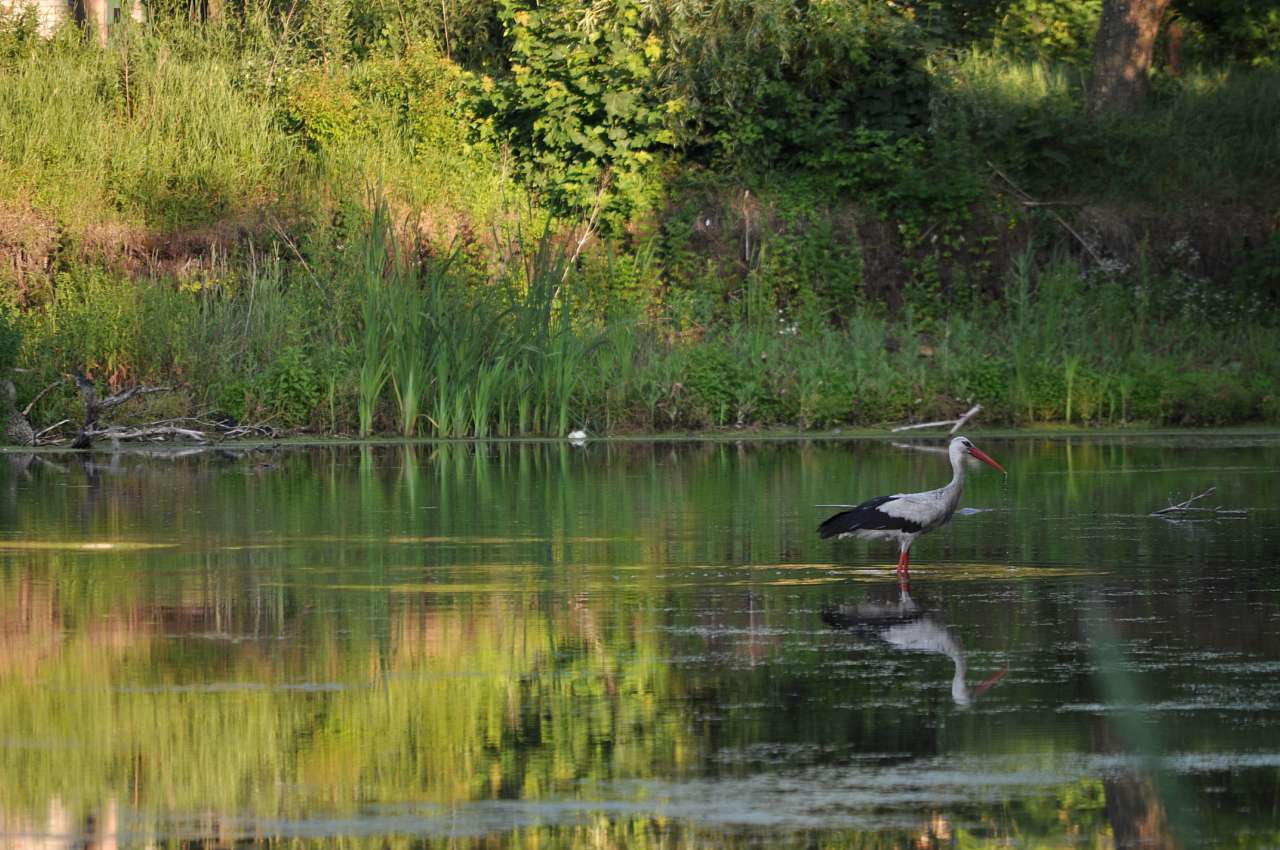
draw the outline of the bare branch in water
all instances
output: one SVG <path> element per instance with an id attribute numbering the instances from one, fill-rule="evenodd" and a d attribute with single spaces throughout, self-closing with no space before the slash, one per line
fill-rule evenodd
<path id="1" fill-rule="evenodd" d="M 1193 506 L 1194 503 L 1216 492 L 1216 487 L 1211 486 L 1206 490 L 1183 501 L 1152 512 L 1151 516 L 1164 516 L 1194 514 L 1203 514 L 1227 516 L 1242 516 L 1246 514 L 1246 509 L 1230 509 L 1219 506 L 1211 507 Z"/>

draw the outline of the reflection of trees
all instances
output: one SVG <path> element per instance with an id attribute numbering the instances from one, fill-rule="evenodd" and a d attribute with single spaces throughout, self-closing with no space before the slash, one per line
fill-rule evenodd
<path id="1" fill-rule="evenodd" d="M 1117 848 L 1150 848 L 1154 850 L 1169 850 L 1180 846 L 1171 833 L 1165 810 L 1149 778 L 1134 771 L 1124 771 L 1104 779 L 1106 810 Z"/>
<path id="2" fill-rule="evenodd" d="M 658 661 L 651 627 L 599 616 L 587 602 L 492 596 L 466 607 L 410 596 L 391 602 L 386 641 L 308 640 L 305 646 L 272 647 L 267 640 L 229 640 L 210 629 L 223 600 L 210 598 L 202 608 L 136 604 L 121 612 L 82 617 L 63 639 L 54 603 L 29 572 L 5 586 L 0 615 L 7 639 L 4 660 L 20 659 L 0 669 L 0 725 L 14 738 L 39 747 L 0 749 L 0 785 L 22 791 L 8 802 L 31 815 L 58 797 L 70 811 L 84 811 L 111 790 L 130 789 L 134 805 L 188 813 L 208 808 L 282 814 L 320 805 L 349 810 L 367 799 L 451 802 L 496 797 L 534 798 L 553 791 L 571 792 L 578 781 L 676 772 L 696 750 L 676 717 L 671 668 Z M 50 758 L 42 742 L 78 742 Z M 29 680 L 26 688 L 14 687 L 16 675 Z"/>
<path id="3" fill-rule="evenodd" d="M 353 812 L 371 801 L 462 801 L 583 794 L 608 779 L 699 774 L 718 750 L 763 742 L 821 741 L 838 752 L 895 752 L 906 758 L 958 753 L 1038 753 L 1043 746 L 1045 699 L 1067 692 L 1089 702 L 1088 680 L 1070 671 L 1083 651 L 1061 647 L 1080 637 L 1071 595 L 1030 581 L 1009 585 L 1008 606 L 949 604 L 944 612 L 980 671 L 996 668 L 989 652 L 1019 653 L 1022 666 L 1069 671 L 1039 687 L 1011 681 L 989 698 L 1007 703 L 996 731 L 978 712 L 958 713 L 936 683 L 955 675 L 949 657 L 925 657 L 893 676 L 836 678 L 804 632 L 823 605 L 844 600 L 850 585 L 784 584 L 794 577 L 829 576 L 831 552 L 814 538 L 812 504 L 929 480 L 937 460 L 875 444 L 736 445 L 692 444 L 421 446 L 412 454 L 385 445 L 355 452 L 327 448 L 282 454 L 270 472 L 211 455 L 156 465 L 127 461 L 92 471 L 29 466 L 19 486 L 0 486 L 0 516 L 11 547 L 0 549 L 0 725 L 17 745 L 0 748 L 6 821 L 43 822 L 55 799 L 72 829 L 112 800 L 150 814 L 239 811 L 286 817 L 307 811 Z M 1194 538 L 1160 523 L 1125 520 L 1119 533 L 1071 534 L 1070 522 L 1128 515 L 1202 482 L 1198 470 L 1133 477 L 1116 472 L 1182 464 L 1177 446 L 1100 444 L 1085 440 L 1034 461 L 1032 441 L 1007 446 L 1012 483 L 975 482 L 975 503 L 1049 520 L 1010 523 L 1008 512 L 967 517 L 931 543 L 930 560 L 1108 565 L 1177 544 L 1191 555 L 1272 564 L 1275 553 L 1251 538 Z M 1187 581 L 1175 592 L 1141 594 L 1152 574 L 1140 572 L 1112 604 L 1122 637 L 1160 622 L 1171 645 L 1259 654 L 1269 646 L 1255 630 L 1235 627 L 1242 605 L 1259 604 L 1248 572 L 1210 588 Z M 971 813 L 983 836 L 1094 833 L 1104 817 L 1102 781 L 1083 780 L 1021 803 Z M 555 834 L 590 847 L 592 830 L 618 846 L 660 845 L 674 834 L 652 817 L 618 817 Z M 1055 747 L 1089 753 L 1094 743 L 1084 723 L 1056 727 Z M 74 548 L 82 541 L 166 542 L 166 549 L 90 551 Z M 1248 730 L 1218 729 L 1214 741 L 1227 748 L 1248 741 Z M 1203 736 L 1189 716 L 1168 718 L 1172 735 Z M 1251 500 L 1276 500 L 1280 483 L 1260 477 Z M 830 846 L 856 846 L 872 840 L 834 832 Z M 1243 450 L 1223 449 L 1206 462 L 1230 466 Z M 919 701 L 922 688 L 932 701 L 923 713 L 894 707 Z M 1107 785 L 1107 802 L 1123 803 L 1123 787 Z M 940 820 L 928 841 L 945 842 Z"/>

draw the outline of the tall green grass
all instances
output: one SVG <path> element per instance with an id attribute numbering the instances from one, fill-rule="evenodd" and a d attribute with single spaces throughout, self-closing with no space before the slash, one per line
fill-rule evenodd
<path id="1" fill-rule="evenodd" d="M 0 198 L 28 197 L 61 220 L 82 226 L 108 221 L 145 222 L 160 227 L 219 219 L 281 194 L 301 167 L 296 141 L 278 130 L 274 105 L 241 85 L 241 65 L 210 45 L 185 44 L 150 30 L 130 29 L 103 50 L 72 28 L 48 44 L 36 39 L 22 54 L 0 60 Z"/>
<path id="2" fill-rule="evenodd" d="M 391 217 L 384 204 L 377 204 L 365 235 L 364 303 L 360 376 L 361 433 L 370 432 L 378 404 L 387 405 L 385 389 L 389 384 L 396 430 L 408 438 L 422 432 L 439 437 L 567 433 L 574 423 L 577 392 L 590 355 L 599 347 L 605 326 L 590 320 L 574 321 L 571 294 L 579 282 L 569 275 L 563 250 L 547 236 L 529 243 L 519 238 L 506 249 L 521 261 L 506 264 L 490 279 L 477 281 L 454 269 L 451 257 L 406 260 L 397 250 Z"/>

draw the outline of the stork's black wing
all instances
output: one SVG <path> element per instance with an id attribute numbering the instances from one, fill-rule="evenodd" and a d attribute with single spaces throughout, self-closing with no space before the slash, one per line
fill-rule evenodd
<path id="1" fill-rule="evenodd" d="M 824 521 L 818 528 L 819 534 L 823 539 L 861 530 L 870 530 L 901 531 L 909 533 L 916 533 L 921 531 L 923 527 L 920 523 L 903 517 L 893 516 L 881 507 L 900 497 L 894 496 L 881 496 L 869 500 L 855 507 L 836 514 Z"/>

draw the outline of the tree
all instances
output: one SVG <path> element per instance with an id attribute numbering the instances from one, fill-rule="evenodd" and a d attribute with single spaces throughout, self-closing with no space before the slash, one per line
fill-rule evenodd
<path id="1" fill-rule="evenodd" d="M 1093 69 L 1088 92 L 1088 107 L 1097 112 L 1131 112 L 1142 104 L 1147 92 L 1148 75 L 1161 22 L 1170 0 L 1104 0 L 1093 56 Z"/>

